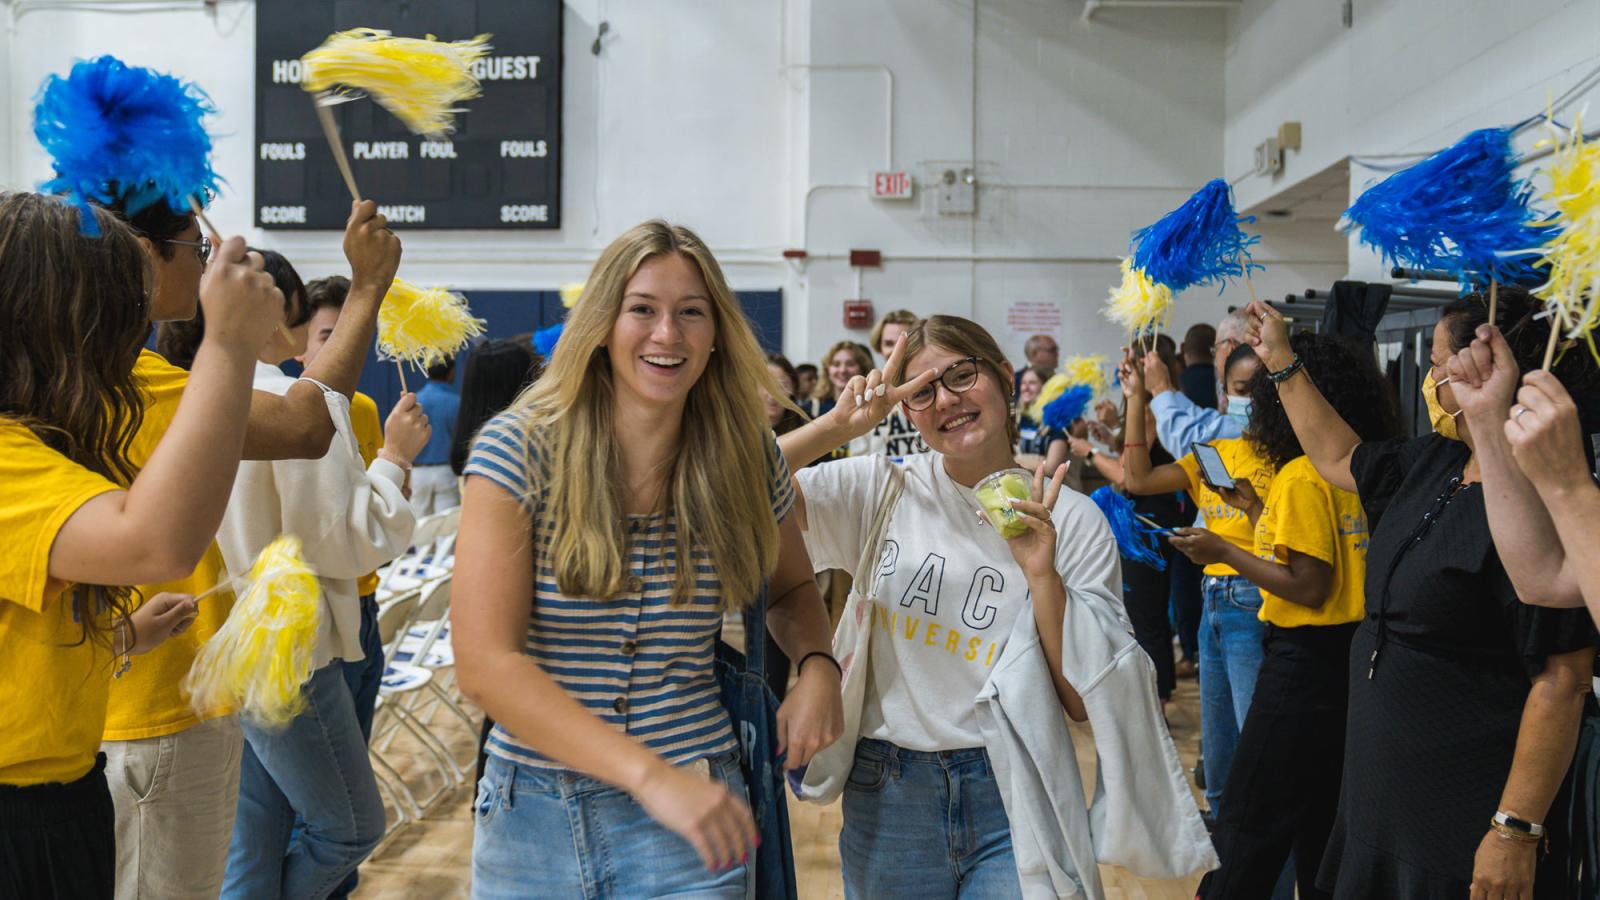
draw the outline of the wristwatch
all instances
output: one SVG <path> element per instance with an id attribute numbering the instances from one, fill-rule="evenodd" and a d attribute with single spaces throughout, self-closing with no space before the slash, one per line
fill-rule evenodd
<path id="1" fill-rule="evenodd" d="M 1497 811 L 1491 821 L 1492 825 L 1503 827 L 1519 833 L 1533 839 L 1538 839 L 1544 837 L 1545 829 L 1543 825 L 1514 817 L 1502 811 Z"/>

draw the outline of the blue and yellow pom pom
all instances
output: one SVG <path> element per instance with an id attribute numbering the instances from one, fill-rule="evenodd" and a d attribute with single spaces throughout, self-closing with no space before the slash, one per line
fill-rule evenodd
<path id="1" fill-rule="evenodd" d="M 1122 283 L 1111 289 L 1107 306 L 1104 313 L 1107 318 L 1121 326 L 1131 337 L 1161 330 L 1170 322 L 1174 297 L 1173 291 L 1168 287 L 1154 281 L 1141 270 L 1134 268 L 1132 260 L 1125 258 L 1122 263 Z"/>

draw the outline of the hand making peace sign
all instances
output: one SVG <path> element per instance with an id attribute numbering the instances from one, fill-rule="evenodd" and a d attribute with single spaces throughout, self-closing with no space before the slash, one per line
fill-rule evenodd
<path id="1" fill-rule="evenodd" d="M 888 384 L 885 370 L 874 368 L 865 376 L 857 375 L 848 382 L 834 407 L 828 414 L 834 425 L 847 432 L 851 439 L 867 434 L 879 423 L 884 420 L 897 405 L 933 380 L 939 373 L 935 370 L 929 370 L 897 387 Z M 905 352 L 906 339 L 902 334 L 885 364 L 886 369 L 892 371 L 897 369 Z"/>

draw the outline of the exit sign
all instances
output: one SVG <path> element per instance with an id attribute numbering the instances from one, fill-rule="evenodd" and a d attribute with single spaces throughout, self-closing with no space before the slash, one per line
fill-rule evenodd
<path id="1" fill-rule="evenodd" d="M 872 180 L 872 196 L 876 199 L 908 199 L 912 198 L 913 183 L 910 174 L 905 171 L 878 171 L 873 173 Z"/>

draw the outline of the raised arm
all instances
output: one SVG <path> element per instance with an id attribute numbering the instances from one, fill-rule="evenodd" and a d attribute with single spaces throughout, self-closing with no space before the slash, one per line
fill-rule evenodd
<path id="1" fill-rule="evenodd" d="M 339 433 L 322 459 L 314 460 L 285 460 L 272 464 L 281 499 L 283 529 L 305 539 L 307 562 L 321 575 L 336 578 L 356 578 L 398 558 L 411 545 L 416 519 L 402 489 L 411 460 L 428 439 L 432 427 L 411 394 L 406 394 L 390 415 L 385 431 L 390 440 L 369 467 L 363 465 L 345 408 L 338 409 Z M 323 398 L 331 414 L 345 403 L 331 391 Z"/>
<path id="2" fill-rule="evenodd" d="M 858 375 L 850 380 L 833 409 L 803 426 L 779 437 L 778 442 L 790 471 L 796 472 L 850 441 L 868 433 L 888 416 L 898 404 L 931 381 L 938 374 L 930 369 L 898 387 L 888 384 L 884 370 L 874 369 L 864 376 Z M 889 371 L 895 369 L 904 353 L 905 338 L 902 334 L 885 365 Z M 804 515 L 801 509 L 800 527 L 804 528 Z"/>
<path id="3" fill-rule="evenodd" d="M 457 674 L 463 693 L 519 739 L 564 766 L 631 793 L 652 818 L 691 842 L 709 868 L 732 863 L 750 850 L 757 835 L 750 809 L 722 785 L 673 766 L 628 735 L 611 727 L 577 702 L 523 651 L 533 603 L 533 539 L 527 507 L 507 490 L 481 476 L 470 475 L 465 482 L 456 564 L 457 589 L 452 610 L 453 638 L 458 649 Z"/>
<path id="4" fill-rule="evenodd" d="M 191 573 L 213 540 L 225 510 L 240 457 L 256 355 L 281 321 L 283 298 L 257 255 L 246 255 L 244 238 L 234 237 L 222 242 L 201 283 L 201 300 L 207 322 L 206 334 L 195 357 L 190 380 L 169 429 L 129 489 L 99 495 L 80 506 L 57 534 L 49 556 L 49 575 L 64 581 L 93 584 L 151 584 L 182 578 Z"/>
<path id="5" fill-rule="evenodd" d="M 1305 371 L 1301 370 L 1278 384 L 1278 394 L 1301 446 L 1320 475 L 1333 486 L 1351 492 L 1358 491 L 1351 469 L 1351 458 L 1361 439 L 1326 400 Z M 1264 301 L 1254 301 L 1245 309 L 1251 324 L 1245 341 L 1254 346 L 1268 373 L 1281 372 L 1294 364 L 1296 358 L 1290 346 L 1287 326 L 1281 314 Z"/>
<path id="6" fill-rule="evenodd" d="M 1148 353 L 1141 358 L 1146 386 L 1151 396 L 1150 407 L 1156 422 L 1156 436 L 1162 446 L 1179 456 L 1192 444 L 1242 436 L 1242 428 L 1236 420 L 1215 410 L 1199 406 L 1173 387 L 1169 370 L 1158 354 Z"/>
<path id="7" fill-rule="evenodd" d="M 1138 495 L 1158 494 L 1186 490 L 1190 485 L 1189 475 L 1179 466 L 1173 463 L 1152 468 L 1149 447 L 1150 436 L 1146 432 L 1146 395 L 1142 373 L 1139 366 L 1126 359 L 1121 368 L 1122 387 L 1127 402 L 1124 429 L 1125 436 L 1121 458 L 1124 478 L 1124 488 L 1127 492 Z"/>
<path id="8" fill-rule="evenodd" d="M 353 204 L 345 232 L 344 251 L 351 265 L 351 288 L 330 340 L 306 370 L 305 375 L 349 397 L 354 393 L 375 332 L 377 313 L 395 275 L 401 255 L 400 240 L 389 231 L 373 200 Z M 250 425 L 245 444 L 245 457 L 251 459 L 277 459 L 320 458 L 327 450 L 335 432 L 319 387 L 302 382 L 283 395 L 261 392 L 253 393 L 250 404 Z"/>
<path id="9" fill-rule="evenodd" d="M 1595 534 L 1600 534 L 1600 492 L 1590 475 L 1582 448 L 1582 429 L 1574 402 L 1560 382 L 1547 371 L 1527 372 L 1516 396 L 1516 407 L 1499 429 L 1506 437 L 1520 473 L 1531 481 L 1545 507 L 1540 512 L 1549 516 L 1563 547 L 1572 551 L 1563 555 L 1563 567 L 1580 588 L 1582 598 L 1595 622 L 1600 622 L 1600 555 L 1592 552 Z M 1538 602 L 1538 595 L 1525 593 L 1513 575 L 1520 599 L 1528 603 Z M 1502 552 L 1502 559 L 1510 573 L 1512 561 Z M 1473 437 L 1481 443 L 1477 429 Z"/>
<path id="10" fill-rule="evenodd" d="M 1578 607 L 1584 604 L 1577 561 L 1567 554 L 1555 523 L 1535 487 L 1517 463 L 1506 429 L 1520 373 L 1510 349 L 1497 329 L 1487 324 L 1480 326 L 1474 341 L 1447 362 L 1445 367 L 1474 441 L 1474 453 L 1480 467 L 1487 516 L 1496 550 L 1520 598 L 1528 604 L 1556 607 Z M 1574 442 L 1557 466 L 1578 485 L 1589 484 L 1580 447 Z M 1575 455 L 1577 466 L 1566 465 Z M 1586 543 L 1572 545 L 1587 551 Z M 1529 415 L 1519 407 L 1519 418 Z"/>

